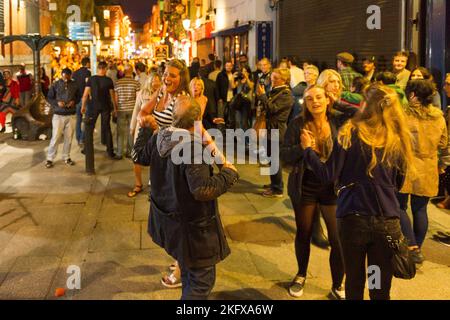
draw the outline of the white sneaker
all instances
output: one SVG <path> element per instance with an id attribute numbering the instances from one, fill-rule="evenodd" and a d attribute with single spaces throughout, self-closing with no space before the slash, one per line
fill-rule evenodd
<path id="1" fill-rule="evenodd" d="M 303 291 L 306 280 L 306 277 L 296 276 L 291 284 L 289 288 L 289 294 L 292 296 L 297 298 L 303 295 Z"/>
<path id="2" fill-rule="evenodd" d="M 345 291 L 343 287 L 341 286 L 337 288 L 332 288 L 330 292 L 330 295 L 333 299 L 338 300 L 345 300 Z"/>

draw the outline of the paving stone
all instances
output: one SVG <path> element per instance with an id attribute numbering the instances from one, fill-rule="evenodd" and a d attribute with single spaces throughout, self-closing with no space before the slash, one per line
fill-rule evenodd
<path id="1" fill-rule="evenodd" d="M 393 300 L 401 299 L 402 300 L 450 300 L 450 286 L 448 285 L 450 282 L 450 267 L 433 268 L 429 263 L 425 262 L 422 268 L 417 273 L 415 278 L 411 280 L 393 279 L 391 294 Z"/>
<path id="2" fill-rule="evenodd" d="M 79 219 L 81 212 L 84 208 L 84 204 L 79 204 L 75 205 L 70 205 L 37 206 L 29 208 L 29 209 L 33 218 L 36 222 L 38 226 L 44 227 L 61 226 L 72 229 L 75 227 Z"/>
<path id="3" fill-rule="evenodd" d="M 150 299 L 154 295 L 154 291 L 161 290 L 160 280 L 162 273 L 166 272 L 168 265 L 173 262 L 171 258 L 166 255 L 161 254 L 161 250 L 143 250 L 139 251 L 130 251 L 97 253 L 88 255 L 86 261 L 81 268 L 82 276 L 81 285 L 82 289 L 74 296 L 74 299 L 109 299 L 118 298 L 117 295 L 126 293 L 131 294 L 149 294 Z"/>
<path id="4" fill-rule="evenodd" d="M 211 300 L 289 300 L 293 301 L 298 300 L 327 300 L 328 290 L 321 288 L 320 284 L 317 284 L 317 281 L 307 281 L 303 295 L 299 298 L 291 297 L 288 292 L 289 281 L 280 282 L 265 280 L 251 283 L 233 282 L 218 278 L 217 281 L 217 285 L 215 286 L 211 295 Z"/>
<path id="5" fill-rule="evenodd" d="M 13 267 L 0 287 L 0 299 L 44 299 L 49 291 L 52 280 L 58 268 L 60 258 L 56 257 L 47 257 L 21 257 L 17 259 Z"/>
<path id="6" fill-rule="evenodd" d="M 124 250 L 140 249 L 140 222 L 133 222 L 113 221 L 111 222 L 99 222 L 92 234 L 92 241 L 89 247 L 89 252 L 117 251 Z"/>
<path id="7" fill-rule="evenodd" d="M 290 213 L 293 211 L 289 201 L 287 196 L 285 194 L 284 198 L 265 198 L 259 194 L 245 193 L 246 197 L 248 198 L 250 203 L 256 208 L 257 212 L 263 214 L 268 213 L 281 214 Z"/>
<path id="8" fill-rule="evenodd" d="M 150 204 L 148 201 L 147 196 L 143 197 L 136 198 L 134 205 L 134 210 L 133 221 L 147 221 L 149 217 L 149 208 Z"/>
<path id="9" fill-rule="evenodd" d="M 160 247 L 152 241 L 151 237 L 148 233 L 148 222 L 144 221 L 146 222 L 141 222 L 141 249 L 160 249 Z"/>
<path id="10" fill-rule="evenodd" d="M 43 202 L 43 203 L 50 204 L 80 204 L 85 203 L 88 197 L 88 193 L 66 193 L 68 194 L 62 193 L 49 193 L 45 198 Z"/>
<path id="11" fill-rule="evenodd" d="M 224 278 L 237 281 L 254 282 L 263 280 L 261 273 L 258 270 L 254 263 L 246 245 L 242 243 L 234 242 L 229 241 L 229 245 L 231 250 L 231 254 L 224 260 L 217 265 L 217 278 Z"/>
<path id="12" fill-rule="evenodd" d="M 259 273 L 262 275 L 263 279 L 270 280 L 282 280 L 287 281 L 291 280 L 298 270 L 296 258 L 291 248 L 293 244 L 289 244 L 277 241 L 269 241 L 262 243 L 247 243 L 246 245 L 250 254 L 251 258 Z"/>
<path id="13" fill-rule="evenodd" d="M 251 216 L 226 216 L 222 217 L 225 228 L 233 241 L 250 242 L 273 241 L 277 241 L 292 240 L 292 238 L 279 222 L 279 218 L 271 215 L 253 215 Z"/>
<path id="14" fill-rule="evenodd" d="M 113 220 L 128 221 L 132 221 L 133 217 L 133 215 L 134 205 L 130 205 L 110 204 L 105 204 L 105 202 L 100 211 L 100 213 L 98 216 L 98 220 L 101 221 L 109 221 Z"/>
<path id="15" fill-rule="evenodd" d="M 258 213 L 255 208 L 246 197 L 244 194 L 226 193 L 219 198 L 219 211 L 223 216 L 230 215 L 254 215 Z"/>
<path id="16" fill-rule="evenodd" d="M 10 259 L 25 256 L 53 256 L 62 257 L 71 235 L 71 231 L 70 228 L 60 226 L 58 227 L 47 228 L 35 227 L 25 227 L 16 232 L 12 239 L 8 243 L 6 247 L 0 252 L 0 255 L 4 258 Z"/>

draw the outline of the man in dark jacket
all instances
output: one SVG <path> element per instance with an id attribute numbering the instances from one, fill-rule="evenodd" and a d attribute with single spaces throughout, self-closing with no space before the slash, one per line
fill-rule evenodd
<path id="1" fill-rule="evenodd" d="M 200 76 L 204 83 L 204 95 L 208 98 L 203 118 L 203 125 L 205 128 L 207 130 L 215 127 L 215 122 L 214 122 L 217 117 L 217 104 L 219 93 L 215 82 L 209 79 L 205 75 L 201 73 Z"/>
<path id="2" fill-rule="evenodd" d="M 84 93 L 84 90 L 88 81 L 91 76 L 91 71 L 89 70 L 90 66 L 90 60 L 88 57 L 84 57 L 81 61 L 82 67 L 73 73 L 73 78 L 77 84 L 82 94 Z M 81 111 L 82 103 L 80 100 L 76 107 L 76 113 L 77 117 L 76 124 L 76 139 L 79 145 L 83 143 L 84 137 L 84 133 L 82 130 L 82 115 Z"/>
<path id="3" fill-rule="evenodd" d="M 288 118 L 290 114 L 294 102 L 291 91 L 289 87 L 290 77 L 290 71 L 287 69 L 274 69 L 271 74 L 272 90 L 267 94 L 264 87 L 262 84 L 258 84 L 257 93 L 258 99 L 261 103 L 266 114 L 266 118 L 269 140 L 267 144 L 269 157 L 273 158 L 272 151 L 272 144 L 273 134 L 270 130 L 279 129 L 279 142 L 284 141 L 284 137 L 287 127 Z M 275 174 L 270 175 L 271 183 L 262 194 L 265 197 L 283 197 L 283 188 L 282 171 L 280 166 Z"/>
<path id="4" fill-rule="evenodd" d="M 233 98 L 235 90 L 237 86 L 237 82 L 235 80 L 235 76 L 233 73 L 233 64 L 230 60 L 225 63 L 224 69 L 218 75 L 216 81 L 216 85 L 219 93 L 218 110 L 218 118 L 224 118 L 225 122 L 228 122 L 229 127 L 233 127 L 233 120 L 234 118 L 229 109 L 228 111 L 229 104 Z M 231 124 L 229 122 L 231 118 Z"/>
<path id="5" fill-rule="evenodd" d="M 76 105 L 81 100 L 81 93 L 77 84 L 71 77 L 72 73 L 70 69 L 67 68 L 62 70 L 62 78 L 54 83 L 50 89 L 47 98 L 53 109 L 52 128 L 52 136 L 48 150 L 47 160 L 45 166 L 49 168 L 53 167 L 53 162 L 56 156 L 58 146 L 61 135 L 64 135 L 63 159 L 67 165 L 72 165 L 76 164 L 70 159 L 70 152 L 72 140 L 74 132 Z"/>
<path id="6" fill-rule="evenodd" d="M 199 156 L 203 160 L 203 147 L 201 143 L 201 138 L 195 140 L 194 121 L 200 121 L 201 113 L 200 106 L 191 98 L 186 97 L 178 99 L 174 109 L 173 126 L 161 131 L 147 142 L 142 143 L 138 136 L 133 154 L 134 161 L 143 165 L 151 165 L 151 173 L 150 178 L 152 186 L 151 199 L 151 206 L 148 231 L 155 243 L 165 249 L 167 253 L 177 260 L 181 270 L 182 280 L 182 300 L 200 300 L 207 299 L 215 283 L 215 265 L 229 255 L 230 251 L 224 233 L 223 227 L 217 210 L 217 198 L 228 190 L 238 179 L 237 171 L 232 164 L 226 162 L 219 166 L 220 172 L 216 174 L 212 174 L 212 167 L 203 161 L 191 161 Z M 194 153 L 192 157 L 188 155 L 193 149 Z"/>

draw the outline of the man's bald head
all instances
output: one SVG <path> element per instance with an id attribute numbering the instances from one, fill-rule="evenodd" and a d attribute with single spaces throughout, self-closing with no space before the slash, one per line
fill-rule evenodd
<path id="1" fill-rule="evenodd" d="M 131 66 L 130 65 L 126 65 L 124 68 L 124 74 L 127 76 L 132 76 L 133 74 L 133 70 Z"/>
<path id="2" fill-rule="evenodd" d="M 199 104 L 192 98 L 187 96 L 179 96 L 175 104 L 173 112 L 173 125 L 174 127 L 188 130 L 194 127 L 195 121 L 201 121 L 201 108 Z"/>

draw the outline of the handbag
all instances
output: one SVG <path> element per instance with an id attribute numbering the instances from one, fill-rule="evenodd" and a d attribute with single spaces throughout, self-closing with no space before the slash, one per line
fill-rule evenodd
<path id="1" fill-rule="evenodd" d="M 387 227 L 385 226 L 386 235 L 385 238 L 388 247 L 391 251 L 391 264 L 392 268 L 393 276 L 400 279 L 413 279 L 416 274 L 416 267 L 415 263 L 412 258 L 406 239 L 402 233 L 400 239 L 396 239 L 393 235 L 389 234 Z M 369 177 L 370 185 L 375 196 L 379 212 L 381 216 L 385 218 L 380 203 L 377 191 L 372 182 L 372 178 Z M 365 152 L 361 143 L 361 149 L 366 166 L 368 163 Z"/>

